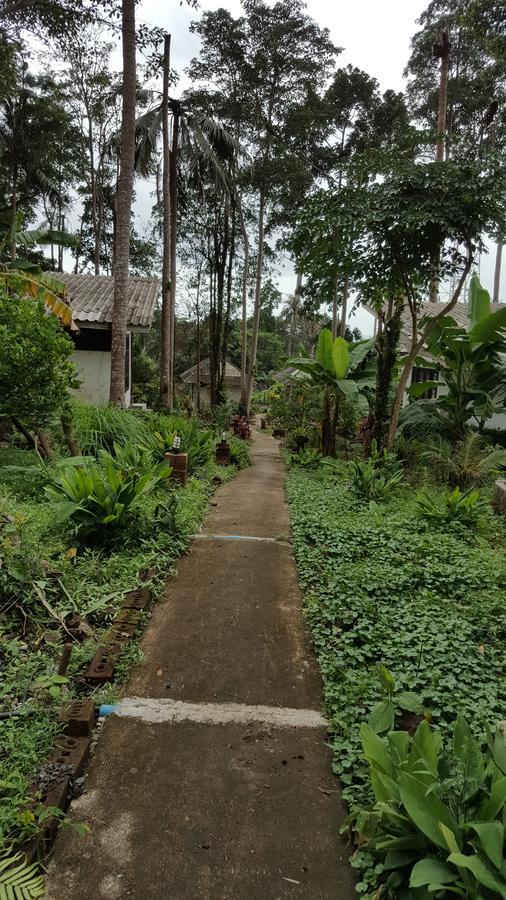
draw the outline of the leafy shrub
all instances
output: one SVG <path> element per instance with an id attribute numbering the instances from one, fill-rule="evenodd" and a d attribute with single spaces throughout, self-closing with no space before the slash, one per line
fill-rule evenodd
<path id="1" fill-rule="evenodd" d="M 493 447 L 483 436 L 476 432 L 471 432 L 463 439 L 454 444 L 441 438 L 433 442 L 428 449 L 423 452 L 422 457 L 441 480 L 457 487 L 462 488 L 472 484 L 479 485 L 485 484 L 500 474 L 506 467 L 506 449 L 499 447 Z"/>
<path id="2" fill-rule="evenodd" d="M 240 469 L 245 468 L 251 464 L 250 457 L 249 446 L 247 442 L 232 436 L 229 440 L 230 446 L 230 462 L 235 465 Z"/>
<path id="3" fill-rule="evenodd" d="M 215 439 L 211 431 L 201 429 L 195 420 L 174 414 L 170 416 L 151 416 L 151 426 L 153 430 L 151 441 L 155 455 L 160 459 L 172 448 L 174 436 L 178 435 L 182 439 L 181 451 L 188 454 L 188 474 L 193 474 L 207 467 L 214 460 L 215 448 Z"/>
<path id="4" fill-rule="evenodd" d="M 287 429 L 290 434 L 300 428 L 314 428 L 321 418 L 321 392 L 316 386 L 304 381 L 298 381 L 294 384 L 277 385 L 268 391 L 270 418 L 278 425 Z"/>
<path id="5" fill-rule="evenodd" d="M 357 493 L 366 500 L 372 500 L 385 499 L 393 493 L 399 486 L 404 478 L 403 470 L 399 470 L 389 475 L 376 466 L 373 458 L 366 460 L 353 460 L 350 464 L 349 470 L 353 486 Z"/>
<path id="6" fill-rule="evenodd" d="M 153 468 L 153 461 L 151 451 L 145 447 L 135 445 L 128 441 L 124 446 L 114 441 L 113 449 L 115 466 L 125 475 L 130 478 L 147 474 L 151 472 Z M 98 456 L 107 462 L 110 456 L 107 451 L 101 450 Z"/>
<path id="7" fill-rule="evenodd" d="M 71 519 L 79 532 L 86 536 L 96 532 L 102 533 L 123 523 L 128 514 L 141 498 L 153 490 L 158 483 L 170 475 L 171 469 L 165 460 L 145 475 L 124 472 L 112 457 L 104 453 L 102 457 L 103 465 L 89 463 L 82 467 L 69 467 L 51 484 L 45 487 L 46 494 L 53 502 L 53 507 L 59 523 Z"/>
<path id="8" fill-rule="evenodd" d="M 0 419 L 14 417 L 22 422 L 28 428 L 39 429 L 46 427 L 68 399 L 70 388 L 77 386 L 74 366 L 68 359 L 74 348 L 72 341 L 66 334 L 57 318 L 48 314 L 43 303 L 35 299 L 21 296 L 6 290 L 4 284 L 0 286 Z"/>
<path id="9" fill-rule="evenodd" d="M 317 468 L 320 464 L 322 458 L 320 453 L 318 450 L 306 449 L 302 449 L 297 453 L 292 453 L 290 457 L 290 466 L 299 466 L 305 468 Z"/>
<path id="10" fill-rule="evenodd" d="M 506 897 L 506 862 L 504 852 L 505 834 L 503 816 L 506 800 L 506 742 L 502 730 L 488 731 L 487 749 L 484 753 L 464 717 L 459 716 L 455 722 L 452 752 L 444 752 L 440 733 L 432 730 L 426 721 L 422 722 L 412 738 L 404 731 L 394 731 L 382 739 L 365 723 L 361 728 L 363 752 L 368 762 L 376 803 L 371 811 L 360 814 L 357 825 L 364 845 L 384 864 L 384 894 L 390 897 L 415 897 L 446 896 L 447 892 L 470 898 Z"/>
<path id="11" fill-rule="evenodd" d="M 458 523 L 474 529 L 479 524 L 480 518 L 489 507 L 487 500 L 483 497 L 478 489 L 470 489 L 463 492 L 457 487 L 452 491 L 447 491 L 440 495 L 435 496 L 426 489 L 419 491 L 416 498 L 416 503 L 419 514 L 426 518 L 443 524 Z"/>
<path id="12" fill-rule="evenodd" d="M 72 407 L 72 416 L 76 441 L 84 455 L 98 456 L 100 450 L 113 451 L 115 443 L 122 445 L 129 443 L 135 446 L 149 446 L 151 435 L 147 417 L 132 410 L 128 410 L 106 406 L 97 406 L 74 403 Z"/>

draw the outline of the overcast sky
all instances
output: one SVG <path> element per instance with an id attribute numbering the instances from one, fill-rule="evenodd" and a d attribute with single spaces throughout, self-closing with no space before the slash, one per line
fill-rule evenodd
<path id="1" fill-rule="evenodd" d="M 416 20 L 427 5 L 429 0 L 332 0 L 310 0 L 307 4 L 308 13 L 322 26 L 328 28 L 333 42 L 344 49 L 338 58 L 339 65 L 351 64 L 363 69 L 378 80 L 382 90 L 390 89 L 404 90 L 403 72 L 408 58 L 411 38 L 418 28 Z M 190 32 L 189 24 L 205 10 L 225 7 L 235 15 L 240 15 L 241 7 L 239 0 L 228 0 L 220 3 L 215 0 L 201 0 L 198 10 L 191 9 L 184 1 L 181 5 L 175 0 L 142 0 L 138 12 L 138 20 L 161 27 L 171 33 L 171 64 L 181 75 L 179 90 L 183 90 L 187 83 L 183 72 L 193 56 L 198 55 L 199 39 Z M 293 293 L 294 283 L 293 271 L 289 265 L 281 263 L 277 280 L 281 291 Z M 485 286 L 492 290 L 494 253 L 481 260 L 481 277 Z M 148 185 L 137 185 L 138 210 L 146 215 L 151 205 Z M 372 319 L 364 310 L 358 310 L 352 321 L 366 334 L 371 333 Z"/>

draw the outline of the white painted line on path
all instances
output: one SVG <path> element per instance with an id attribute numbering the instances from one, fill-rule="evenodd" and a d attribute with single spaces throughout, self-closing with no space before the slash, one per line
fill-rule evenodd
<path id="1" fill-rule="evenodd" d="M 124 718 L 132 718 L 151 723 L 168 723 L 193 722 L 203 724 L 245 724 L 256 722 L 279 727 L 323 728 L 329 724 L 319 711 L 310 709 L 300 709 L 231 703 L 193 703 L 167 698 L 143 698 L 133 697 L 122 699 L 115 710 L 114 715 Z"/>

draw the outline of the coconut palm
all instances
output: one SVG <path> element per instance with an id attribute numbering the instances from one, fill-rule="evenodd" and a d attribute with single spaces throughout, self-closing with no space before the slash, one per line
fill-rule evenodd
<path id="1" fill-rule="evenodd" d="M 234 202 L 238 205 L 227 169 L 236 149 L 236 143 L 224 128 L 209 118 L 193 110 L 189 104 L 168 96 L 169 58 L 170 39 L 166 37 L 164 58 L 164 84 L 161 102 L 154 105 L 136 120 L 135 171 L 145 177 L 154 170 L 159 154 L 159 142 L 162 137 L 163 171 L 163 246 L 161 376 L 161 404 L 170 406 L 173 394 L 173 369 L 175 329 L 177 223 L 178 202 L 185 197 L 186 188 L 195 189 L 202 195 L 205 178 L 210 176 L 227 194 L 234 193 Z M 180 162 L 185 162 L 186 182 L 182 178 Z M 172 138 L 169 148 L 169 130 Z M 169 128 L 168 115 L 172 120 Z"/>

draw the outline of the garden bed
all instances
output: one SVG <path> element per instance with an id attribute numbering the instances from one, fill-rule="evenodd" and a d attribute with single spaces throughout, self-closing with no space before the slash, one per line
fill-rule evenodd
<path id="1" fill-rule="evenodd" d="M 385 698 L 377 666 L 384 663 L 396 680 L 396 692 L 415 692 L 421 696 L 424 714 L 447 743 L 458 713 L 464 714 L 476 734 L 482 735 L 485 723 L 504 719 L 506 692 L 504 687 L 506 626 L 504 611 L 504 587 L 506 580 L 504 520 L 491 512 L 478 536 L 464 527 L 430 523 L 420 516 L 413 491 L 406 487 L 386 502 L 370 504 L 353 493 L 346 466 L 337 464 L 337 473 L 331 478 L 320 469 L 291 468 L 288 483 L 294 549 L 305 596 L 304 603 L 324 682 L 325 701 L 333 732 L 334 769 L 341 781 L 352 830 L 362 809 L 372 807 L 374 800 L 360 740 L 360 725 L 366 722 L 374 705 Z M 351 861 L 362 873 L 356 890 L 371 898 L 384 867 L 359 848 Z M 406 727 L 406 713 L 396 707 L 396 727 Z"/>
<path id="2" fill-rule="evenodd" d="M 94 686 L 87 681 L 87 670 L 101 644 L 108 640 L 113 622 L 129 591 L 137 589 L 141 582 L 155 599 L 162 594 L 166 578 L 174 572 L 179 557 L 187 548 L 190 536 L 197 531 L 215 487 L 234 476 L 236 468 L 215 465 L 213 440 L 208 459 L 197 459 L 185 487 L 179 488 L 165 480 L 141 499 L 127 526 L 111 539 L 98 540 L 95 534 L 88 542 L 77 538 L 71 522 L 58 523 L 54 506 L 44 492 L 44 485 L 63 460 L 58 456 L 44 467 L 43 477 L 33 470 L 41 462 L 33 451 L 5 445 L 0 450 L 0 710 L 23 713 L 0 722 L 0 847 L 13 855 L 18 847 L 36 836 L 47 815 L 42 804 L 31 798 L 30 785 L 36 782 L 61 730 L 60 709 L 74 700 L 91 698 L 96 704 L 114 701 L 131 667 L 143 659 L 137 640 L 148 619 L 147 611 L 140 611 L 139 632 L 122 645 L 115 657 L 114 683 Z M 80 420 L 80 439 L 88 452 L 97 451 L 96 440 L 119 440 L 122 434 L 106 435 L 106 423 L 121 423 L 117 411 L 105 411 L 100 433 Z M 57 674 L 65 641 L 73 643 L 70 662 L 64 677 Z M 120 413 L 133 433 L 138 424 L 134 414 Z M 247 464 L 247 447 L 241 448 L 241 464 Z M 198 443 L 198 453 L 202 453 L 204 442 Z"/>

